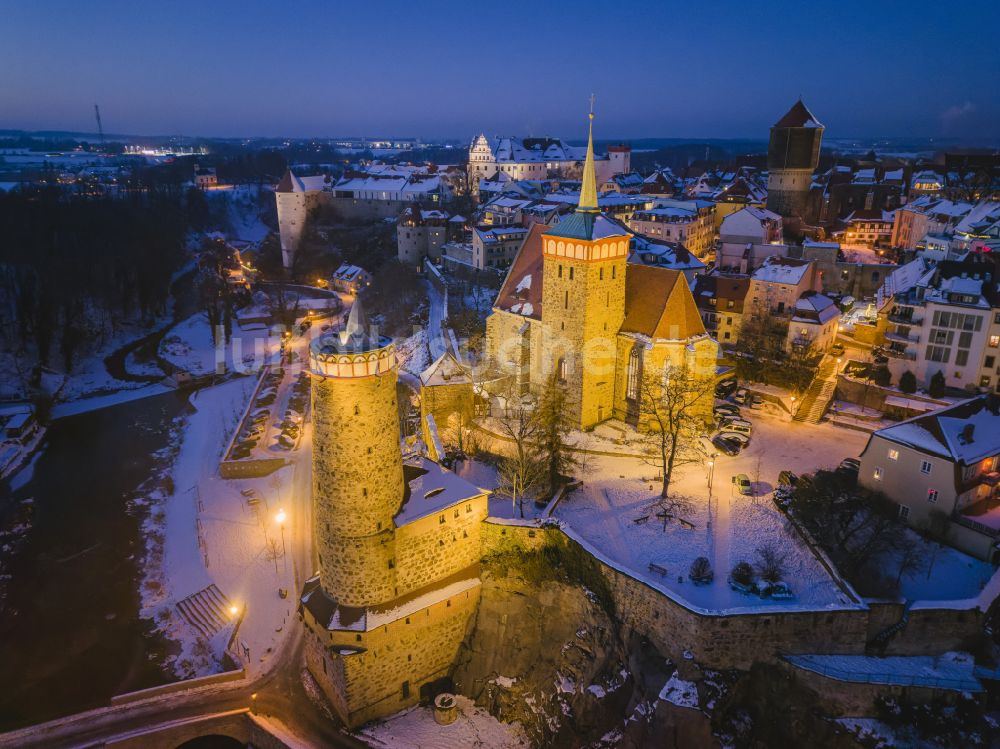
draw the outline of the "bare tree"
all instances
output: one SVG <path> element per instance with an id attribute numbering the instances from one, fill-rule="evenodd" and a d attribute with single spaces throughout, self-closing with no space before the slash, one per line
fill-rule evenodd
<path id="1" fill-rule="evenodd" d="M 513 384 L 508 389 L 501 414 L 497 421 L 501 433 L 508 438 L 511 444 L 509 453 L 501 458 L 498 465 L 498 490 L 501 494 L 512 497 L 512 512 L 516 512 L 526 493 L 537 487 L 544 474 L 544 467 L 536 446 L 540 432 L 539 424 L 532 407 L 527 398 L 517 394 Z M 520 512 L 523 518 L 523 506 Z"/>
<path id="2" fill-rule="evenodd" d="M 702 460 L 697 447 L 697 437 L 705 427 L 706 415 L 711 413 L 715 383 L 711 377 L 700 377 L 686 367 L 668 364 L 662 372 L 645 372 L 640 383 L 641 413 L 648 418 L 648 423 L 653 433 L 653 439 L 648 449 L 648 461 L 660 468 L 662 481 L 660 496 L 667 499 L 674 470 L 680 465 Z"/>
<path id="3" fill-rule="evenodd" d="M 935 508 L 929 512 L 922 529 L 929 539 L 933 541 L 931 556 L 927 568 L 927 577 L 930 578 L 939 550 L 946 539 L 950 530 L 951 522 L 949 515 L 945 511 Z"/>
<path id="4" fill-rule="evenodd" d="M 757 557 L 755 568 L 760 578 L 769 583 L 775 583 L 782 579 L 785 569 L 785 554 L 774 544 L 769 542 L 759 547 L 754 551 Z"/>
<path id="5" fill-rule="evenodd" d="M 897 557 L 898 569 L 895 583 L 897 591 L 901 585 L 902 578 L 906 575 L 919 573 L 927 564 L 928 574 L 934 563 L 928 565 L 924 557 L 924 551 L 920 544 L 912 543 L 907 543 L 902 545 L 898 552 Z"/>

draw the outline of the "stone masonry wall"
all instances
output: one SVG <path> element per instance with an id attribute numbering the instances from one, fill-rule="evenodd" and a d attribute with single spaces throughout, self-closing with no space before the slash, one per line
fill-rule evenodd
<path id="1" fill-rule="evenodd" d="M 322 584 L 335 598 L 348 605 L 367 605 L 381 603 L 391 598 L 394 585 L 387 572 L 392 554 L 393 518 L 399 508 L 403 495 L 403 477 L 396 403 L 396 372 L 392 370 L 382 375 L 352 378 L 314 376 L 312 388 L 314 429 L 313 488 L 315 520 L 314 527 Z"/>
<path id="2" fill-rule="evenodd" d="M 863 654 L 871 636 L 898 619 L 896 610 L 878 604 L 872 608 L 709 615 L 689 609 L 646 583 L 616 569 L 598 558 L 614 599 L 615 609 L 623 622 L 650 640 L 655 647 L 675 660 L 684 658 L 688 651 L 700 665 L 719 670 L 748 669 L 755 662 L 765 659 L 776 660 L 783 653 Z M 908 624 L 889 643 L 888 654 L 920 655 L 967 647 L 982 629 L 982 615 L 978 610 L 916 609 L 910 611 Z M 484 556 L 497 551 L 532 551 L 550 543 L 576 543 L 555 526 L 544 528 L 507 525 L 486 521 L 482 535 Z"/>
<path id="3" fill-rule="evenodd" d="M 468 567 L 479 560 L 481 552 L 480 528 L 487 515 L 487 504 L 486 495 L 481 495 L 467 502 L 450 507 L 401 527 L 396 533 L 395 560 L 398 595 L 403 595 L 423 587 Z"/>
<path id="4" fill-rule="evenodd" d="M 377 629 L 364 634 L 365 652 L 342 656 L 331 652 L 331 657 L 342 661 L 345 676 L 346 700 L 350 710 L 346 721 L 353 726 L 359 725 L 375 717 L 387 715 L 417 703 L 421 696 L 421 687 L 447 676 L 465 635 L 467 625 L 479 602 L 480 590 L 478 586 Z"/>

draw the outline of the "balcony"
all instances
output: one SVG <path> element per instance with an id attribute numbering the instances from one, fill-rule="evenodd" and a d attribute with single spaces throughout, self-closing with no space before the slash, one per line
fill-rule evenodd
<path id="1" fill-rule="evenodd" d="M 883 353 L 887 356 L 898 359 L 912 360 L 916 360 L 916 353 L 907 349 L 903 349 L 903 350 L 891 347 L 887 347 L 883 349 Z"/>
<path id="2" fill-rule="evenodd" d="M 913 308 L 907 307 L 903 310 L 895 309 L 887 315 L 888 322 L 907 325 L 920 325 L 922 322 L 920 315 L 914 313 Z"/>
<path id="3" fill-rule="evenodd" d="M 884 334 L 887 340 L 905 343 L 915 343 L 919 341 L 919 337 L 917 334 L 907 333 L 906 334 L 896 331 L 888 331 Z"/>

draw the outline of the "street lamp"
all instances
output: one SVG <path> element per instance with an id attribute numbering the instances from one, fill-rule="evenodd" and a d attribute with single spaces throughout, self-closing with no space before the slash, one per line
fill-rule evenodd
<path id="1" fill-rule="evenodd" d="M 231 617 L 236 617 L 239 611 L 239 607 L 235 605 L 231 605 L 229 609 L 229 614 L 230 612 Z"/>
<path id="2" fill-rule="evenodd" d="M 279 508 L 278 512 L 275 519 L 279 523 L 281 531 L 282 547 L 282 553 L 286 570 L 287 568 L 287 562 L 284 535 L 284 526 L 286 518 L 286 514 L 284 510 Z"/>

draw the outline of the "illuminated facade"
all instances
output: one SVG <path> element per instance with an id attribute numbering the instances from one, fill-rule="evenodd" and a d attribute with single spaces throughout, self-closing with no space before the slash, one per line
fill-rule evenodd
<path id="1" fill-rule="evenodd" d="M 344 331 L 315 341 L 310 353 L 314 434 L 313 461 L 313 529 L 318 573 L 304 583 L 299 612 L 306 629 L 306 665 L 344 721 L 351 726 L 392 713 L 441 688 L 479 598 L 480 523 L 486 516 L 486 494 L 429 460 L 416 456 L 403 460 L 396 395 L 397 370 L 393 341 L 367 331 L 357 301 Z"/>

